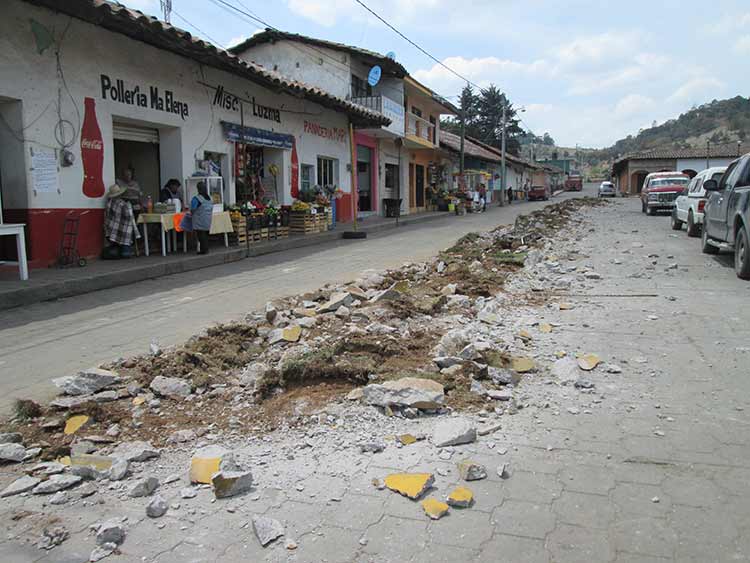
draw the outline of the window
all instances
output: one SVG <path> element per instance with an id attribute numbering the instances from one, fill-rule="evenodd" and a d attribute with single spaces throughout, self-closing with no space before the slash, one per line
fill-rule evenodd
<path id="1" fill-rule="evenodd" d="M 411 112 L 412 114 L 417 116 L 418 117 L 422 117 L 422 110 L 414 106 L 412 106 Z"/>
<path id="2" fill-rule="evenodd" d="M 732 163 L 723 176 L 719 188 L 722 190 L 729 188 L 730 190 L 734 187 L 738 180 L 741 172 L 742 166 L 742 161 L 737 161 Z"/>
<path id="3" fill-rule="evenodd" d="M 430 114 L 429 121 L 432 126 L 430 134 L 430 140 L 434 143 L 432 144 L 437 144 L 436 137 L 436 118 Z"/>
<path id="4" fill-rule="evenodd" d="M 367 97 L 372 96 L 372 88 L 369 83 L 356 75 L 352 74 L 351 77 L 351 93 L 352 97 Z"/>
<path id="5" fill-rule="evenodd" d="M 385 164 L 385 187 L 388 189 L 394 189 L 397 193 L 399 186 L 399 166 L 392 164 Z"/>
<path id="6" fill-rule="evenodd" d="M 308 190 L 312 187 L 312 183 L 314 174 L 313 169 L 314 169 L 313 165 L 305 164 L 301 164 L 301 190 Z"/>
<path id="7" fill-rule="evenodd" d="M 317 184 L 322 187 L 325 186 L 336 186 L 338 182 L 338 160 L 320 156 L 317 159 Z"/>

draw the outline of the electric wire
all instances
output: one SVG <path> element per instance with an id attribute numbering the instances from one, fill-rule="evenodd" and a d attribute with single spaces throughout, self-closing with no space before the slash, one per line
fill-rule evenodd
<path id="1" fill-rule="evenodd" d="M 171 13 L 173 14 L 197 31 L 217 45 L 221 46 L 222 44 L 200 28 L 195 25 L 180 14 L 176 11 L 172 9 Z"/>

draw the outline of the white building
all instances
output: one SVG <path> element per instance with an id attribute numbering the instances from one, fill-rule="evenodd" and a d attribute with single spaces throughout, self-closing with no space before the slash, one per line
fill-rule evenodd
<path id="1" fill-rule="evenodd" d="M 355 137 L 357 156 L 358 210 L 363 214 L 384 212 L 383 199 L 401 199 L 401 213 L 415 212 L 426 209 L 428 186 L 435 181 L 431 171 L 438 160 L 440 114 L 456 115 L 458 109 L 407 75 L 406 69 L 392 58 L 364 49 L 301 35 L 267 29 L 230 50 L 243 59 L 317 86 L 380 113 L 391 121 L 390 125 L 361 129 Z M 320 183 L 313 162 L 304 162 L 301 167 L 308 170 L 310 177 Z M 381 76 L 373 87 L 368 82 L 369 74 L 377 67 Z"/>
<path id="2" fill-rule="evenodd" d="M 316 87 L 289 80 L 279 73 L 247 63 L 168 24 L 116 4 L 100 0 L 6 0 L 0 24 L 0 178 L 4 221 L 26 223 L 31 265 L 46 266 L 57 257 L 64 218 L 70 211 L 80 216 L 79 251 L 84 256 L 98 255 L 101 249 L 104 192 L 131 165 L 144 194 L 158 200 L 159 191 L 169 178 L 186 179 L 208 160 L 224 180 L 224 203 L 248 200 L 259 188 L 282 204 L 290 204 L 297 186 L 297 163 L 312 163 L 351 198 L 349 126 L 374 128 L 390 123 L 380 114 Z"/>

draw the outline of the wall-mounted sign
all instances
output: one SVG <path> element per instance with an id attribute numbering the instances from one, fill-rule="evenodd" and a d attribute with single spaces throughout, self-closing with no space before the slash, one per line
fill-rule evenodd
<path id="1" fill-rule="evenodd" d="M 179 115 L 183 120 L 189 116 L 189 108 L 187 103 L 177 100 L 172 91 L 168 90 L 161 92 L 157 86 L 150 86 L 142 89 L 139 84 L 131 88 L 126 88 L 124 81 L 120 79 L 111 80 L 107 75 L 101 74 L 100 78 L 102 98 L 128 105 L 151 109 Z"/>
<path id="2" fill-rule="evenodd" d="M 313 135 L 343 143 L 346 142 L 347 133 L 344 128 L 327 127 L 314 122 L 312 122 L 305 120 L 303 128 L 304 132 Z"/>
<path id="3" fill-rule="evenodd" d="M 390 59 L 395 61 L 396 57 L 396 55 L 394 51 L 390 51 L 386 54 L 386 58 Z"/>
<path id="4" fill-rule="evenodd" d="M 376 65 L 372 67 L 368 75 L 368 84 L 371 86 L 376 86 L 380 80 L 382 72 L 381 67 Z"/>
<path id="5" fill-rule="evenodd" d="M 382 96 L 382 111 L 383 115 L 391 120 L 391 124 L 385 128 L 401 137 L 405 134 L 405 111 L 403 105 L 385 96 Z"/>
<path id="6" fill-rule="evenodd" d="M 85 112 L 80 137 L 81 155 L 84 175 L 82 189 L 85 196 L 92 198 L 97 198 L 103 196 L 105 191 L 103 179 L 104 146 L 101 132 L 96 115 L 95 102 L 94 98 L 86 97 L 84 101 Z"/>
<path id="7" fill-rule="evenodd" d="M 294 137 L 291 135 L 245 126 L 238 124 L 221 121 L 222 128 L 226 139 L 233 142 L 240 142 L 258 146 L 282 149 L 292 149 L 294 142 Z"/>
<path id="8" fill-rule="evenodd" d="M 257 103 L 254 96 L 249 100 L 244 100 L 237 96 L 231 93 L 226 91 L 222 85 L 215 86 L 215 94 L 213 100 L 213 105 L 231 111 L 240 111 L 243 101 L 251 112 L 252 116 L 281 123 L 281 114 L 279 109 Z"/>

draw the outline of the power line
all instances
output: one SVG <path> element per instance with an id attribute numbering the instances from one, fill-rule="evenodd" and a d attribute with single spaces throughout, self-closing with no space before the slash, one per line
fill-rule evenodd
<path id="1" fill-rule="evenodd" d="M 223 45 L 215 39 L 185 18 L 176 11 L 173 8 L 171 12 L 173 14 L 190 26 L 196 30 L 204 36 L 219 46 Z"/>

